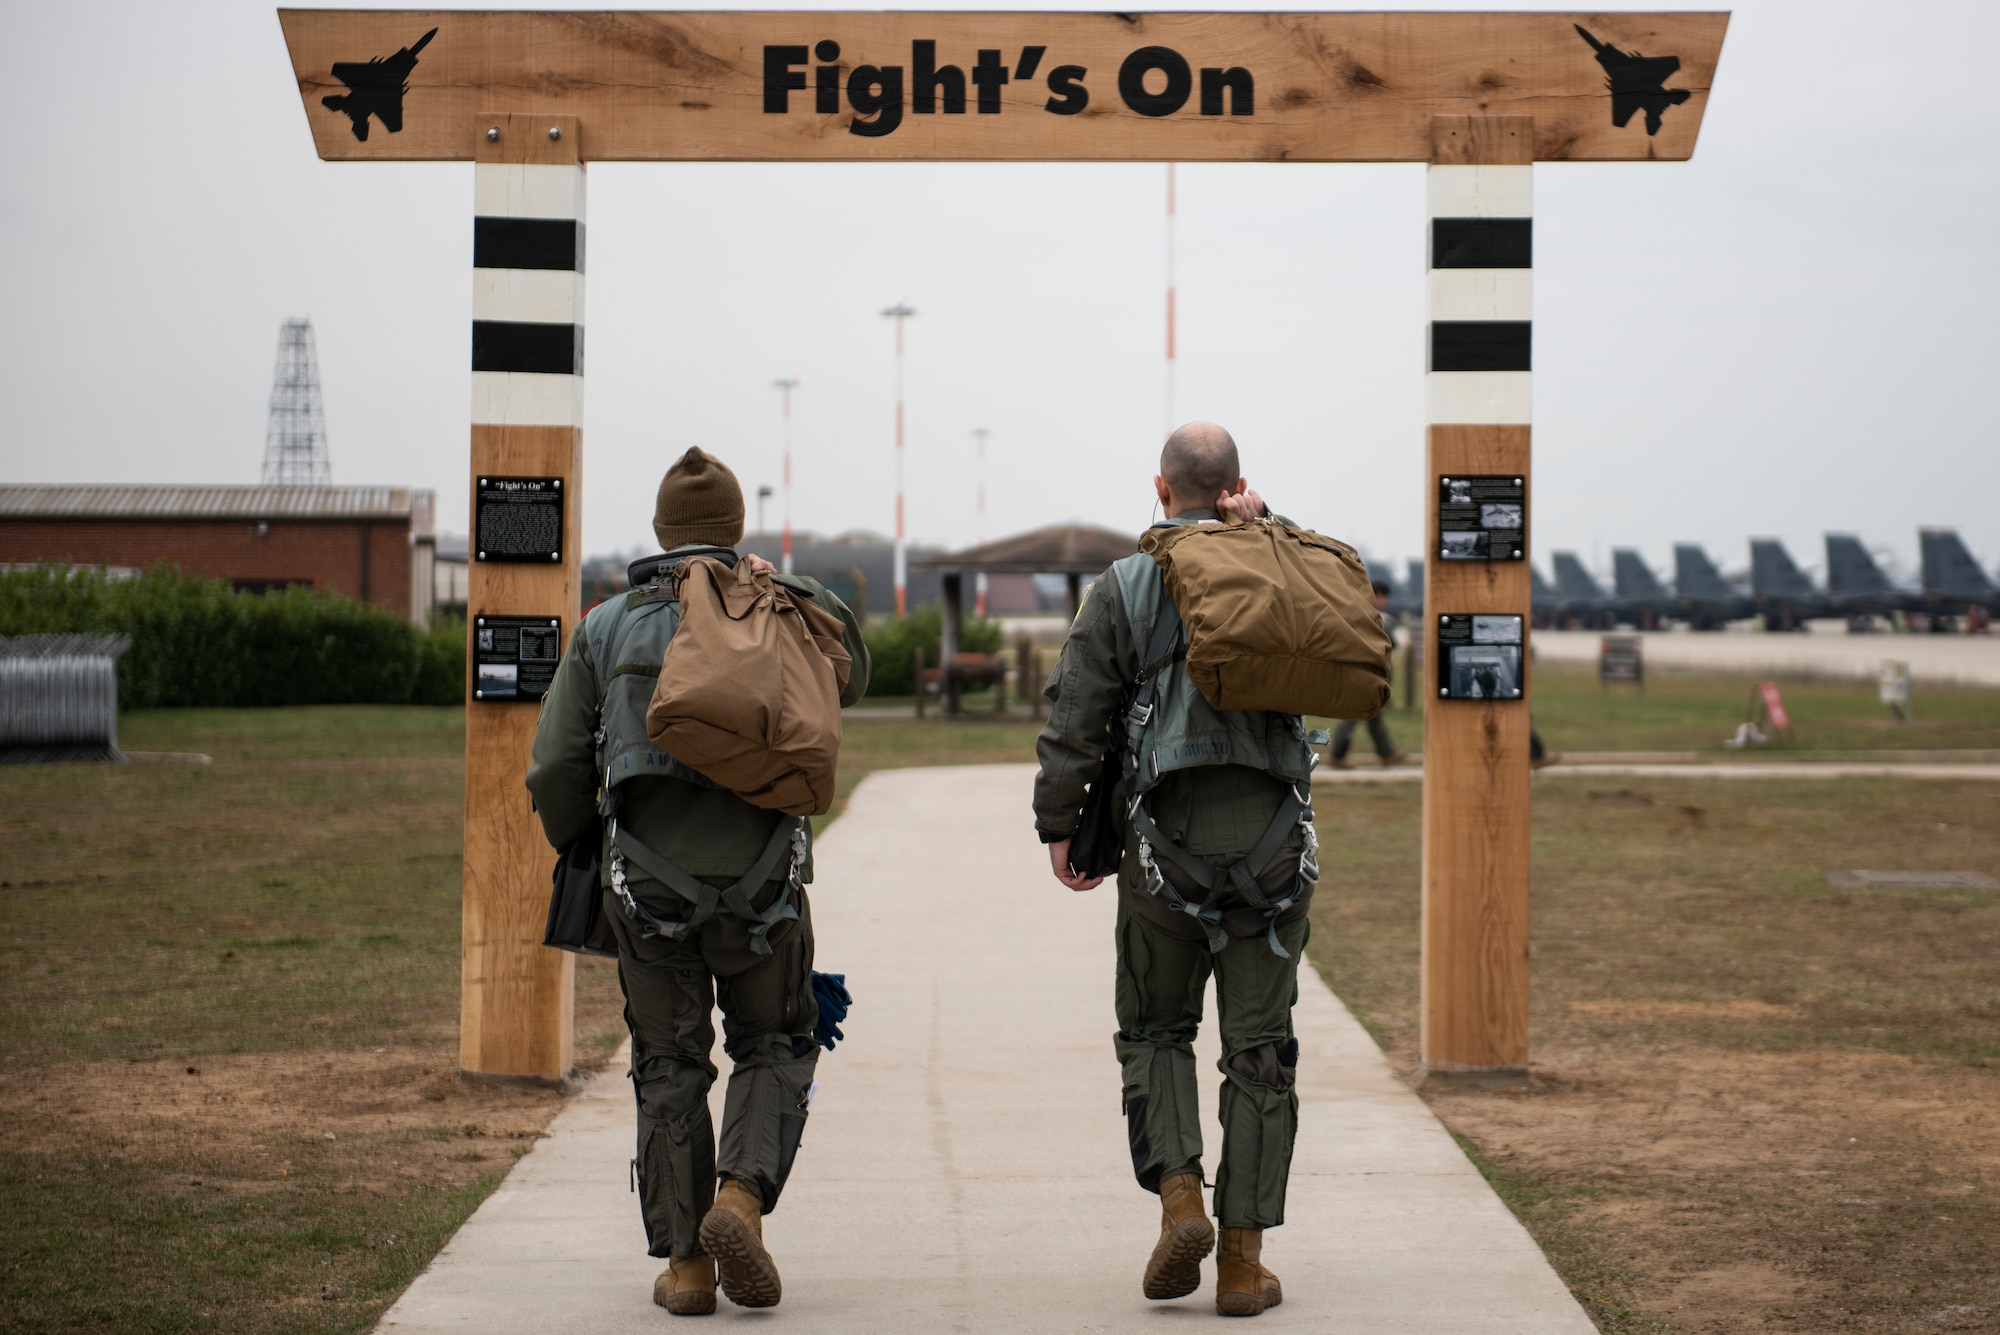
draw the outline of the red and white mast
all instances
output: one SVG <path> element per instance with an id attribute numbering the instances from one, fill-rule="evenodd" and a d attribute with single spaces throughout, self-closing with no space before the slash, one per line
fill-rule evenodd
<path id="1" fill-rule="evenodd" d="M 893 575 L 895 611 L 899 618 L 907 614 L 906 588 L 907 566 L 904 483 L 904 322 L 917 312 L 904 301 L 882 311 L 882 315 L 895 320 L 895 379 L 896 387 L 895 420 L 895 521 Z"/>
<path id="2" fill-rule="evenodd" d="M 791 498 L 792 490 L 791 417 L 791 393 L 800 383 L 796 377 L 776 380 L 772 383 L 782 394 L 783 443 L 782 464 L 782 541 L 781 570 L 787 574 L 793 573 L 793 546 Z"/>

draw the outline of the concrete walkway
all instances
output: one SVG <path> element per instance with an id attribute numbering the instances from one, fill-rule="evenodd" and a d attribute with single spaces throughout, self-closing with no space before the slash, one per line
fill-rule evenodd
<path id="1" fill-rule="evenodd" d="M 794 1179 L 765 1232 L 784 1272 L 785 1300 L 774 1312 L 744 1312 L 724 1302 L 712 1323 L 758 1321 L 815 1333 L 1165 1331 L 1216 1323 L 1211 1288 L 1178 1303 L 1146 1303 L 1139 1274 L 1157 1231 L 1157 1203 L 1132 1184 L 1112 1046 L 1111 887 L 1076 896 L 1054 883 L 1029 825 L 1030 766 L 895 770 L 870 776 L 820 846 L 814 899 L 821 969 L 846 973 L 856 1000 L 844 1044 L 821 1060 L 817 1098 Z M 1286 1302 L 1257 1321 L 1265 1330 L 1582 1335 L 1595 1330 L 1530 1239 L 1345 1009 L 1308 968 L 1297 1008 L 1302 1116 L 1286 1227 L 1268 1234 L 1265 1260 L 1284 1277 Z M 383 1320 L 384 1331 L 584 1334 L 688 1325 L 650 1304 L 653 1275 L 628 1182 L 634 1118 L 627 1081 L 614 1075 L 595 1080 Z M 1214 1135 L 1213 1042 L 1203 1055 L 1205 1124 Z"/>

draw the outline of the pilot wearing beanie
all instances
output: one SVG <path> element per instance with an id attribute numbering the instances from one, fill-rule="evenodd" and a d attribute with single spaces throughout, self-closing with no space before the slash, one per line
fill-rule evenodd
<path id="1" fill-rule="evenodd" d="M 741 489 L 733 470 L 698 447 L 689 448 L 668 470 L 658 488 L 653 528 L 663 551 L 694 544 L 734 547 L 744 535 L 745 506 Z"/>
<path id="2" fill-rule="evenodd" d="M 662 550 L 628 565 L 629 590 L 597 602 L 574 633 L 543 699 L 526 782 L 546 837 L 567 858 L 599 857 L 602 919 L 615 941 L 637 1103 L 635 1183 L 650 1255 L 670 1260 L 654 1282 L 653 1300 L 676 1316 L 712 1313 L 720 1294 L 743 1308 L 775 1305 L 783 1290 L 762 1222 L 777 1204 L 799 1153 L 820 1048 L 809 884 L 812 878 L 810 826 L 719 785 L 651 744 L 646 714 L 679 627 L 679 570 L 702 559 L 734 565 L 744 529 L 744 496 L 732 469 L 695 447 L 672 463 L 658 487 L 653 526 Z M 868 689 L 870 663 L 857 614 L 816 580 L 755 563 L 758 575 L 837 616 L 851 668 L 839 704 L 854 705 Z M 711 1013 L 719 1002 L 732 1067 L 718 1136 L 707 1097 L 717 1076 Z M 743 681 L 753 693 L 772 684 L 752 670 Z M 719 670 L 712 660 L 688 670 Z"/>

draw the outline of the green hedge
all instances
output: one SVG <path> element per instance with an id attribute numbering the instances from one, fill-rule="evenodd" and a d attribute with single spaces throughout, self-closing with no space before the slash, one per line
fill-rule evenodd
<path id="1" fill-rule="evenodd" d="M 863 632 L 872 662 L 869 696 L 906 697 L 915 695 L 914 650 L 922 646 L 927 665 L 935 666 L 940 656 L 942 615 L 939 601 L 922 605 L 903 618 L 886 617 L 869 621 Z M 963 621 L 961 649 L 968 652 L 998 652 L 1002 646 L 1002 632 L 998 621 L 967 616 Z"/>
<path id="2" fill-rule="evenodd" d="M 170 566 L 156 566 L 137 578 L 112 579 L 105 572 L 50 564 L 0 573 L 0 635 L 91 632 L 127 634 L 133 642 L 117 666 L 121 707 L 227 707 L 351 703 L 463 703 L 466 643 L 463 621 L 443 620 L 426 634 L 397 616 L 336 595 L 298 587 L 266 593 L 238 592 L 225 580 L 186 577 Z"/>

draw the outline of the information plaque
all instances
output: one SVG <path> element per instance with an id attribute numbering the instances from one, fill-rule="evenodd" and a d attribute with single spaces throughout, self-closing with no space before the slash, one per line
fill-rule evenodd
<path id="1" fill-rule="evenodd" d="M 1453 700 L 1519 700 L 1523 694 L 1524 617 L 1515 614 L 1446 614 L 1438 618 L 1438 697 Z"/>
<path id="2" fill-rule="evenodd" d="M 540 702 L 550 686 L 561 655 L 561 618 L 482 615 L 475 617 L 472 630 L 474 670 L 473 693 L 474 700 Z"/>
<path id="3" fill-rule="evenodd" d="M 562 478 L 480 477 L 476 481 L 473 551 L 477 561 L 555 564 L 562 559 L 565 501 Z"/>
<path id="4" fill-rule="evenodd" d="M 1509 561 L 1526 559 L 1524 477 L 1504 475 L 1453 475 L 1439 478 L 1439 559 L 1450 561 Z"/>

